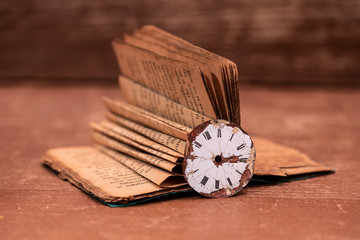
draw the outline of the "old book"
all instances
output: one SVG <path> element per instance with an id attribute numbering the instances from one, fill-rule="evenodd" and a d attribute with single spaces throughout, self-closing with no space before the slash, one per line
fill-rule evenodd
<path id="1" fill-rule="evenodd" d="M 114 39 L 113 46 L 121 73 L 118 79 L 123 100 L 118 99 L 102 98 L 107 110 L 104 121 L 90 123 L 91 137 L 95 145 L 51 149 L 44 154 L 43 162 L 59 173 L 60 177 L 69 181 L 86 192 L 105 203 L 122 205 L 131 204 L 157 197 L 182 192 L 191 191 L 182 174 L 182 165 L 188 134 L 197 126 L 209 120 L 222 119 L 241 125 L 238 75 L 236 65 L 229 60 L 194 45 L 153 26 L 144 26 L 130 35 L 125 35 L 123 39 Z M 256 148 L 255 175 L 254 179 L 266 180 L 270 177 L 280 179 L 291 179 L 291 176 L 333 171 L 329 168 L 314 161 L 305 154 L 291 148 L 280 145 L 259 137 L 252 137 Z"/>

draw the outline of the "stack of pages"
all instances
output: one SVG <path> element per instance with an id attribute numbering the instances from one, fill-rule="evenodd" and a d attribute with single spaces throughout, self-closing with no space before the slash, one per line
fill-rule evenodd
<path id="1" fill-rule="evenodd" d="M 107 110 L 104 121 L 90 123 L 93 146 L 70 147 L 49 149 L 44 156 L 43 162 L 59 173 L 60 177 L 69 181 L 91 195 L 108 204 L 130 204 L 167 194 L 188 191 L 190 188 L 182 175 L 182 163 L 188 135 L 193 128 L 208 120 L 217 119 L 225 119 L 240 126 L 241 122 L 237 65 L 227 59 L 196 46 L 154 26 L 145 26 L 130 35 L 125 35 L 123 39 L 114 39 L 113 46 L 121 73 L 118 79 L 121 92 L 121 99 L 102 98 Z M 286 147 L 258 137 L 252 137 L 256 148 L 255 177 L 268 176 L 287 177 L 295 175 L 331 171 L 331 169 L 311 160 L 308 156 L 294 149 Z"/>

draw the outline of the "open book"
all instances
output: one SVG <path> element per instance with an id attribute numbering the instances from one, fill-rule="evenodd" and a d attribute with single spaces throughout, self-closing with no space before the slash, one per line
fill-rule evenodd
<path id="1" fill-rule="evenodd" d="M 108 110 L 103 121 L 90 123 L 91 135 L 95 145 L 49 149 L 43 157 L 43 162 L 59 173 L 60 177 L 69 181 L 86 192 L 108 204 L 129 204 L 163 195 L 187 191 L 191 189 L 182 175 L 182 163 L 188 135 L 193 128 L 208 120 L 223 119 L 241 125 L 238 72 L 236 64 L 227 59 L 205 50 L 169 33 L 152 26 L 144 26 L 130 35 L 125 35 L 123 39 L 114 39 L 113 44 L 121 73 L 118 78 L 122 99 L 111 99 L 104 97 L 103 102 Z M 331 169 L 310 159 L 306 154 L 259 137 L 252 137 L 256 150 L 255 177 L 274 176 L 286 178 L 296 175 L 331 171 Z"/>

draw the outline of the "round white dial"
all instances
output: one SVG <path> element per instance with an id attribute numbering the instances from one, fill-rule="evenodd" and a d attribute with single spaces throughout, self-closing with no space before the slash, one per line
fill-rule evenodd
<path id="1" fill-rule="evenodd" d="M 239 127 L 224 120 L 215 120 L 206 122 L 198 126 L 189 134 L 188 143 L 183 164 L 183 173 L 190 186 L 196 191 L 203 195 L 211 197 L 225 197 L 233 195 L 242 189 L 250 180 L 253 174 L 253 169 L 255 157 L 255 151 L 253 143 L 248 134 Z"/>

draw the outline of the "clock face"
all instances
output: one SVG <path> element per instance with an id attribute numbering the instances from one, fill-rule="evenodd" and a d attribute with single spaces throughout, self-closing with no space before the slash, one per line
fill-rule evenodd
<path id="1" fill-rule="evenodd" d="M 255 149 L 252 141 L 248 134 L 239 127 L 224 120 L 217 120 L 215 121 L 209 121 L 202 124 L 193 129 L 189 136 L 183 164 L 183 172 L 186 179 L 190 186 L 196 191 L 203 195 L 210 197 L 227 197 L 233 195 L 245 187 L 250 180 L 253 174 L 255 155 Z"/>

